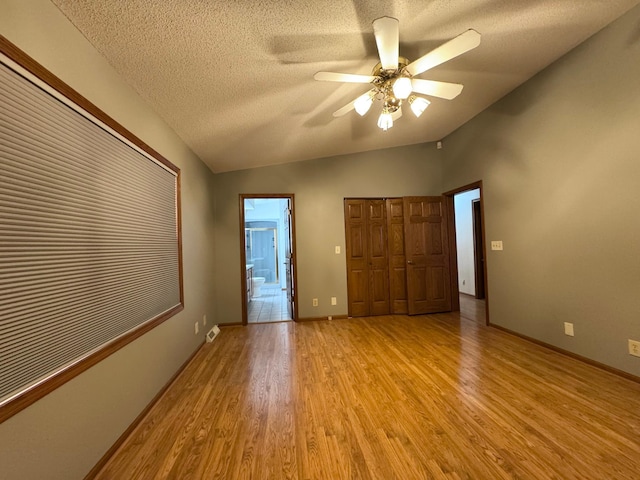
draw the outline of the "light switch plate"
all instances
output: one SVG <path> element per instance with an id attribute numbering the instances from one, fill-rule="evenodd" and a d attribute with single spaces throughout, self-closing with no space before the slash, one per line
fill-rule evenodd
<path id="1" fill-rule="evenodd" d="M 566 335 L 570 336 L 574 336 L 574 327 L 573 323 L 565 322 L 564 323 L 564 330 Z"/>
<path id="2" fill-rule="evenodd" d="M 335 246 L 335 254 L 340 254 L 341 252 L 341 247 L 339 246 Z"/>
<path id="3" fill-rule="evenodd" d="M 501 241 L 491 241 L 491 250 L 498 251 L 502 251 L 503 249 L 503 242 Z"/>

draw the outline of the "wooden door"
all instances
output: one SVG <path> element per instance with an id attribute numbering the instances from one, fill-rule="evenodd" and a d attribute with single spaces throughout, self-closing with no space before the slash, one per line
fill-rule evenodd
<path id="1" fill-rule="evenodd" d="M 365 316 L 369 315 L 368 272 L 368 266 L 366 242 L 367 235 L 366 226 L 365 200 L 359 199 L 345 199 L 346 258 L 347 262 L 348 315 L 354 317 Z"/>
<path id="2" fill-rule="evenodd" d="M 403 202 L 405 233 L 405 252 L 407 263 L 407 290 L 409 314 L 419 314 L 451 311 L 452 305 L 451 295 L 447 212 L 445 206 L 444 197 L 403 197 Z"/>
<path id="3" fill-rule="evenodd" d="M 286 208 L 285 206 L 284 216 L 285 220 L 284 224 L 285 252 L 284 251 L 285 261 L 286 290 L 289 318 L 295 319 L 294 313 L 295 313 L 294 303 L 295 301 L 294 279 L 293 244 L 293 233 L 291 224 L 292 220 L 291 199 L 289 199 Z"/>
<path id="4" fill-rule="evenodd" d="M 348 315 L 354 317 L 374 315 L 383 315 L 389 313 L 389 290 L 387 244 L 386 221 L 386 209 L 384 200 L 378 199 L 345 199 L 345 218 L 347 273 L 348 303 Z"/>
<path id="5" fill-rule="evenodd" d="M 386 202 L 381 199 L 366 200 L 367 249 L 369 290 L 369 315 L 385 315 L 390 313 L 389 292 L 389 278 L 387 246 Z"/>
<path id="6" fill-rule="evenodd" d="M 405 251 L 404 228 L 403 202 L 402 198 L 386 199 L 387 217 L 387 225 L 389 272 L 390 312 L 396 314 L 408 314 L 408 309 L 406 279 L 406 262 Z"/>
<path id="7" fill-rule="evenodd" d="M 484 270 L 485 266 L 483 237 L 482 232 L 482 224 L 481 203 L 479 199 L 472 201 L 474 245 L 475 288 L 475 298 L 480 299 L 485 299 L 485 294 Z"/>

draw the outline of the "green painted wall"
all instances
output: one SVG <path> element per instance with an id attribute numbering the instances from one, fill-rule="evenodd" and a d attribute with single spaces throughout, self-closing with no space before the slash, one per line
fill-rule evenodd
<path id="1" fill-rule="evenodd" d="M 445 139 L 444 189 L 450 189 L 483 179 L 487 241 L 504 240 L 504 252 L 487 252 L 488 276 L 491 322 L 636 375 L 640 375 L 640 358 L 628 355 L 627 339 L 640 340 L 640 84 L 640 7 L 636 7 Z M 564 321 L 574 323 L 575 337 L 564 336 Z"/>
<path id="2" fill-rule="evenodd" d="M 441 194 L 442 175 L 441 156 L 434 144 L 421 144 L 269 167 L 218 174 L 215 178 L 216 220 L 217 319 L 223 323 L 241 321 L 241 270 L 240 257 L 239 194 L 276 193 L 294 193 L 295 199 L 296 240 L 297 248 L 299 318 L 347 315 L 345 241 L 343 203 L 344 197 L 388 197 L 414 195 L 437 195 Z M 319 298 L 319 307 L 312 307 L 312 298 Z M 337 306 L 330 306 L 331 296 L 337 297 Z M 341 246 L 341 254 L 335 255 L 335 246 Z"/>

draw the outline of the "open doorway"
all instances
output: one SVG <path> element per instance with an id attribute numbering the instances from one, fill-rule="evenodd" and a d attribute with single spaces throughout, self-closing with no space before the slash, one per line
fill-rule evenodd
<path id="1" fill-rule="evenodd" d="M 293 202 L 293 194 L 272 195 L 254 194 L 240 194 L 241 270 L 243 305 L 243 324 L 285 321 L 295 320 L 297 316 L 297 306 L 295 301 L 296 285 L 295 244 Z"/>
<path id="2" fill-rule="evenodd" d="M 473 189 L 468 191 L 462 192 L 454 195 L 455 225 L 456 250 L 458 270 L 458 283 L 460 292 L 469 295 L 476 297 L 476 271 L 478 268 L 476 261 L 476 251 L 474 247 L 476 242 L 474 227 L 474 212 L 473 208 L 474 202 L 479 201 L 480 194 L 479 189 Z M 482 256 L 479 261 L 483 261 Z"/>
<path id="3" fill-rule="evenodd" d="M 455 254 L 451 261 L 456 266 L 451 273 L 456 276 L 461 313 L 465 315 L 465 309 L 484 310 L 485 323 L 489 325 L 486 278 L 484 220 L 484 214 L 482 196 L 482 182 L 479 181 L 445 193 L 449 200 L 448 205 L 453 214 L 454 221 L 449 224 L 453 229 L 452 240 L 456 241 L 453 250 Z M 478 319 L 478 314 L 473 316 Z"/>

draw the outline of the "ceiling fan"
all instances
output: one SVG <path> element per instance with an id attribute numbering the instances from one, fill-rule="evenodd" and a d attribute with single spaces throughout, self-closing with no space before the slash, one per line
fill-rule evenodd
<path id="1" fill-rule="evenodd" d="M 382 101 L 382 111 L 378 121 L 378 126 L 385 131 L 392 127 L 394 121 L 402 115 L 401 107 L 404 100 L 409 103 L 414 114 L 419 117 L 430 104 L 428 99 L 412 94 L 414 93 L 451 100 L 461 93 L 464 86 L 460 84 L 420 79 L 415 77 L 478 46 L 481 36 L 476 30 L 470 29 L 412 62 L 399 55 L 399 23 L 397 19 L 385 16 L 372 21 L 380 61 L 373 69 L 371 76 L 364 75 L 328 72 L 317 72 L 314 76 L 315 80 L 354 83 L 373 84 L 373 88 L 333 113 L 333 117 L 340 117 L 354 109 L 362 116 L 367 113 L 375 100 Z"/>

